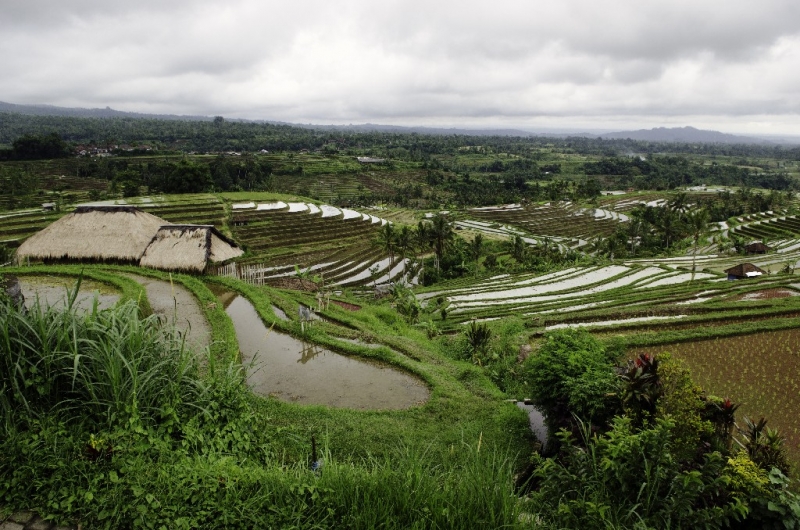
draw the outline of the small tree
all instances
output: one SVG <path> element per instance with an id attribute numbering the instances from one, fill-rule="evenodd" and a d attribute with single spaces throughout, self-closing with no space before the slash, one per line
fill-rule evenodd
<path id="1" fill-rule="evenodd" d="M 479 323 L 472 321 L 465 332 L 466 337 L 469 345 L 473 363 L 482 366 L 482 358 L 486 353 L 488 349 L 492 334 L 486 323 Z"/>

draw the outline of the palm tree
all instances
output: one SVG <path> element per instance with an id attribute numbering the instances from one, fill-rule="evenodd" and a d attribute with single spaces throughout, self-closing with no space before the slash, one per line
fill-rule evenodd
<path id="1" fill-rule="evenodd" d="M 662 208 L 657 220 L 659 224 L 658 228 L 663 233 L 665 241 L 665 247 L 668 251 L 672 239 L 677 236 L 680 231 L 680 218 L 670 209 Z"/>
<path id="2" fill-rule="evenodd" d="M 455 235 L 451 224 L 444 215 L 439 214 L 433 218 L 430 229 L 430 233 L 436 260 L 437 273 L 440 269 L 440 262 L 446 248 L 453 239 Z"/>
<path id="3" fill-rule="evenodd" d="M 705 234 L 708 229 L 710 218 L 709 212 L 705 209 L 700 209 L 692 212 L 687 215 L 688 224 L 692 235 L 694 246 L 692 265 L 692 272 L 691 281 L 694 280 L 696 268 L 696 260 L 698 249 L 699 239 Z"/>
<path id="4" fill-rule="evenodd" d="M 392 268 L 394 260 L 394 253 L 396 242 L 396 235 L 392 224 L 388 222 L 381 227 L 378 236 L 378 241 L 382 248 L 390 254 L 390 260 L 389 271 Z"/>
<path id="5" fill-rule="evenodd" d="M 413 236 L 414 242 L 417 248 L 419 253 L 424 253 L 425 249 L 430 246 L 430 231 L 426 223 L 420 221 L 414 231 Z"/>
<path id="6" fill-rule="evenodd" d="M 678 192 L 672 199 L 669 203 L 669 208 L 674 212 L 678 213 L 678 217 L 682 216 L 688 205 L 687 202 L 687 194 L 684 192 Z"/>
<path id="7" fill-rule="evenodd" d="M 413 234 L 411 229 L 404 224 L 396 235 L 396 247 L 399 254 L 404 265 L 403 270 L 403 275 L 405 276 L 407 269 L 407 261 L 406 261 L 408 253 L 413 249 Z"/>
<path id="8" fill-rule="evenodd" d="M 475 274 L 477 277 L 479 264 L 479 260 L 482 255 L 484 250 L 483 245 L 484 244 L 482 234 L 477 233 L 474 238 L 470 244 L 470 254 L 473 259 L 475 263 Z"/>
<path id="9" fill-rule="evenodd" d="M 512 256 L 519 264 L 524 263 L 526 256 L 528 253 L 528 247 L 526 243 L 522 237 L 518 235 L 514 235 L 511 242 L 511 250 Z"/>

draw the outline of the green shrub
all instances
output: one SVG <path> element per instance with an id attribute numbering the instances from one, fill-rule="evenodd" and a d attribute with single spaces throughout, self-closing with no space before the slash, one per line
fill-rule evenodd
<path id="1" fill-rule="evenodd" d="M 614 365 L 601 344 L 589 332 L 582 330 L 561 330 L 548 333 L 538 351 L 527 358 L 523 365 L 523 375 L 528 395 L 545 416 L 552 434 L 562 427 L 573 428 L 573 416 L 602 425 L 620 410 L 620 381 L 616 374 Z"/>
<path id="2" fill-rule="evenodd" d="M 654 426 L 636 431 L 628 418 L 617 417 L 612 423 L 611 430 L 600 436 L 593 436 L 587 424 L 582 426 L 580 447 L 574 444 L 569 433 L 562 434 L 562 445 L 565 449 L 559 460 L 551 459 L 540 461 L 535 475 L 539 488 L 532 498 L 542 520 L 553 527 L 589 529 L 629 528 L 722 528 L 743 518 L 748 508 L 740 499 L 726 494 L 728 480 L 723 474 L 726 462 L 719 453 L 709 453 L 691 469 L 685 471 L 670 451 L 672 422 L 657 419 Z"/>

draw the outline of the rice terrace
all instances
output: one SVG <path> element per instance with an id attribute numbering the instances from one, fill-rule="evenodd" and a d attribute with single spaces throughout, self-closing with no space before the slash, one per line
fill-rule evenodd
<path id="1" fill-rule="evenodd" d="M 666 143 L 585 138 L 445 135 L 329 130 L 245 122 L 26 116 L 0 113 L 0 278 L 3 288 L 0 360 L 0 528 L 21 528 L 30 523 L 90 528 L 799 528 L 800 508 L 796 479 L 800 470 L 800 246 L 800 150 L 782 146 Z"/>

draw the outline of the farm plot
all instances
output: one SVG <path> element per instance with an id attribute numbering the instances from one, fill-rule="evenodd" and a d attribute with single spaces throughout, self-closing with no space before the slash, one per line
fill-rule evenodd
<path id="1" fill-rule="evenodd" d="M 716 250 L 710 247 L 700 250 L 699 254 L 694 258 L 689 254 L 681 256 L 666 258 L 652 258 L 630 259 L 623 261 L 627 266 L 644 265 L 664 266 L 675 268 L 681 267 L 691 269 L 694 260 L 697 271 L 711 271 L 720 273 L 727 269 L 744 262 L 752 263 L 771 273 L 777 273 L 781 271 L 788 265 L 793 268 L 797 268 L 800 263 L 800 239 L 783 239 L 774 241 L 770 244 L 774 251 L 763 255 L 748 255 L 713 253 L 702 253 L 702 250 L 709 251 Z"/>
<path id="2" fill-rule="evenodd" d="M 800 462 L 800 424 L 796 421 L 800 414 L 800 330 L 792 329 L 736 337 L 642 348 L 632 351 L 633 355 L 643 352 L 654 354 L 669 352 L 686 362 L 691 370 L 695 381 L 712 394 L 722 397 L 730 397 L 733 401 L 741 404 L 738 415 L 740 422 L 743 415 L 757 421 L 762 416 L 768 419 L 768 426 L 778 428 L 787 439 L 786 447 L 793 461 Z"/>
<path id="3" fill-rule="evenodd" d="M 788 301 L 797 290 L 792 285 L 790 276 L 765 276 L 756 281 L 730 282 L 713 273 L 697 273 L 692 281 L 691 273 L 667 267 L 610 265 L 603 267 L 572 268 L 539 276 L 523 275 L 503 275 L 473 284 L 453 282 L 447 288 L 418 294 L 424 304 L 435 298 L 439 304 L 446 299 L 449 304 L 449 317 L 439 325 L 450 330 L 471 320 L 494 320 L 508 316 L 524 317 L 531 328 L 546 329 L 583 326 L 616 333 L 623 329 L 636 329 L 643 331 L 669 329 L 691 329 L 706 326 L 725 326 L 749 320 L 791 317 L 799 312 L 797 305 Z M 786 294 L 780 298 L 756 294 L 775 291 Z M 744 306 L 742 300 L 755 300 L 749 308 Z"/>
<path id="4" fill-rule="evenodd" d="M 775 213 L 771 212 L 767 212 L 764 214 L 754 214 L 740 218 L 741 224 L 731 229 L 729 233 L 754 240 L 767 240 L 772 241 L 776 239 L 794 239 L 800 236 L 800 219 L 795 215 L 787 215 L 782 212 Z"/>
<path id="5" fill-rule="evenodd" d="M 331 206 L 296 202 L 248 203 L 243 202 L 235 205 L 232 216 L 232 230 L 235 237 L 249 252 L 250 256 L 236 265 L 220 271 L 221 274 L 234 275 L 258 283 L 293 277 L 299 274 L 319 276 L 328 284 L 354 286 L 374 282 L 386 282 L 405 274 L 405 263 L 398 259 L 391 263 L 386 252 L 373 243 L 379 229 L 386 221 L 376 216 L 349 209 L 336 208 Z"/>
<path id="6" fill-rule="evenodd" d="M 38 208 L 5 213 L 0 216 L 0 243 L 12 247 L 16 247 L 25 239 L 34 233 L 42 229 L 66 213 L 44 212 Z"/>
<path id="7" fill-rule="evenodd" d="M 608 236 L 613 233 L 620 224 L 628 220 L 626 215 L 604 209 L 583 208 L 568 202 L 558 202 L 529 206 L 511 205 L 488 208 L 476 208 L 468 210 L 468 215 L 480 220 L 504 224 L 537 235 L 573 239 L 573 246 L 577 246 L 594 237 Z"/>
<path id="8" fill-rule="evenodd" d="M 275 181 L 276 191 L 284 193 L 313 197 L 316 199 L 331 202 L 349 201 L 366 193 L 377 195 L 391 195 L 400 187 L 416 182 L 423 186 L 425 172 L 410 168 L 399 170 L 381 167 L 372 167 L 368 170 L 356 161 L 355 157 L 333 156 L 324 156 L 309 154 L 302 154 L 289 160 L 279 155 L 265 157 L 273 163 L 275 174 L 281 177 Z"/>
<path id="9" fill-rule="evenodd" d="M 172 223 L 184 224 L 196 224 L 213 225 L 220 229 L 225 223 L 226 213 L 224 203 L 214 196 L 204 194 L 175 197 L 171 196 L 156 198 L 151 202 L 138 202 L 137 206 Z"/>

